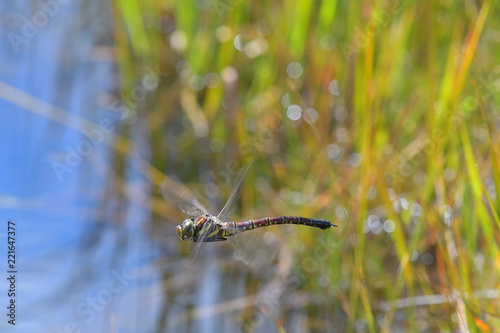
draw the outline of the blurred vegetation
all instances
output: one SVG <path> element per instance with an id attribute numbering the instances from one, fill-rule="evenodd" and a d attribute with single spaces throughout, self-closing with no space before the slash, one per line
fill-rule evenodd
<path id="1" fill-rule="evenodd" d="M 257 217 L 286 214 L 330 219 L 340 227 L 318 235 L 317 230 L 302 230 L 286 240 L 293 254 L 293 273 L 301 279 L 293 291 L 308 299 L 300 310 L 282 310 L 275 321 L 277 330 L 285 330 L 295 312 L 306 316 L 306 331 L 326 331 L 325 317 L 338 324 L 338 331 L 404 331 L 500 331 L 499 303 L 500 261 L 500 165 L 499 160 L 500 92 L 500 5 L 489 1 L 277 1 L 201 0 L 189 1 L 147 0 L 139 2 L 114 1 L 116 54 L 124 84 L 122 94 L 146 128 L 152 151 L 140 153 L 155 169 L 146 175 L 158 186 L 165 172 L 175 174 L 188 183 L 217 184 L 221 193 L 207 192 L 223 202 L 231 188 L 227 179 L 251 159 L 256 160 L 244 182 L 237 217 Z M 133 90 L 150 73 L 158 77 L 158 87 L 136 104 Z M 164 206 L 158 196 L 154 209 L 160 214 Z M 124 123 L 123 134 L 139 123 Z"/>

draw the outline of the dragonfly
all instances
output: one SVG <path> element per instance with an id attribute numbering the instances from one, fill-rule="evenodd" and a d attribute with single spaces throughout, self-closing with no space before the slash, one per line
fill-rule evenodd
<path id="1" fill-rule="evenodd" d="M 338 226 L 325 219 L 317 219 L 298 216 L 292 216 L 266 217 L 258 219 L 239 222 L 227 221 L 227 217 L 231 213 L 233 204 L 235 200 L 237 191 L 245 174 L 248 169 L 242 171 L 238 176 L 229 198 L 224 207 L 218 215 L 213 215 L 202 205 L 194 194 L 186 187 L 182 184 L 174 180 L 170 177 L 166 177 L 161 186 L 160 191 L 166 200 L 178 209 L 191 217 L 186 219 L 180 224 L 176 226 L 176 231 L 180 239 L 184 241 L 203 242 L 214 242 L 225 241 L 228 237 L 235 236 L 243 232 L 263 227 L 284 224 L 290 224 L 301 225 L 318 228 L 324 230 Z"/>

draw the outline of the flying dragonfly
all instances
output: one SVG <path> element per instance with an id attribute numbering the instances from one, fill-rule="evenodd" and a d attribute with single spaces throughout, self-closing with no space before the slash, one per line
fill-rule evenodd
<path id="1" fill-rule="evenodd" d="M 237 191 L 248 168 L 238 174 L 238 176 L 235 184 L 227 202 L 224 207 L 218 215 L 213 215 L 201 204 L 193 193 L 186 187 L 182 184 L 175 181 L 171 177 L 166 177 L 161 186 L 160 191 L 167 201 L 178 209 L 191 217 L 185 220 L 175 228 L 180 239 L 185 241 L 202 242 L 210 242 L 225 241 L 229 237 L 234 236 L 242 232 L 273 225 L 286 224 L 294 224 L 315 227 L 323 230 L 338 226 L 327 220 L 307 218 L 298 216 L 290 216 L 268 217 L 258 219 L 239 222 L 232 222 L 225 220 L 231 211 L 236 195 Z"/>

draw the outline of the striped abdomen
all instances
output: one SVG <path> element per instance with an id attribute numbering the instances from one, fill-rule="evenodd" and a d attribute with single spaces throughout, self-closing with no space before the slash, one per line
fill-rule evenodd
<path id="1" fill-rule="evenodd" d="M 323 230 L 336 226 L 327 220 L 306 218 L 298 216 L 281 216 L 279 217 L 268 217 L 260 219 L 241 222 L 234 222 L 234 228 L 239 232 L 250 230 L 257 228 L 271 225 L 286 224 L 293 224 L 302 225 L 319 228 Z"/>

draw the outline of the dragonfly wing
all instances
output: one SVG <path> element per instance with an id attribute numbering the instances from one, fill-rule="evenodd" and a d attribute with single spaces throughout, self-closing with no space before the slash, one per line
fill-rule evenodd
<path id="1" fill-rule="evenodd" d="M 225 205 L 217 217 L 222 221 L 226 221 L 227 217 L 231 214 L 234 209 L 234 204 L 240 193 L 239 190 L 242 182 L 253 162 L 250 162 L 245 168 L 240 171 L 233 186 L 231 193 Z"/>
<path id="2" fill-rule="evenodd" d="M 207 209 L 202 205 L 191 191 L 186 187 L 178 182 L 167 176 L 160 186 L 160 192 L 169 203 L 184 213 L 193 217 L 198 217 L 204 215 L 208 213 Z"/>

